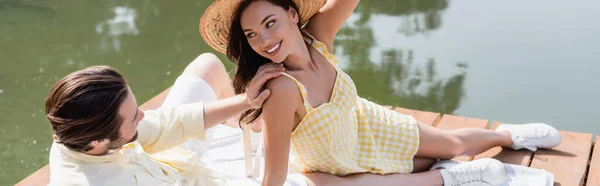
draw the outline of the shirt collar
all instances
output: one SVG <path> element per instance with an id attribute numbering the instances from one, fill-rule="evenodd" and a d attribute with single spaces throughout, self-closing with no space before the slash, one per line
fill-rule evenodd
<path id="1" fill-rule="evenodd" d="M 88 163 L 102 163 L 122 161 L 128 159 L 123 155 L 130 154 L 126 152 L 131 150 L 138 151 L 134 149 L 141 149 L 141 145 L 137 141 L 126 144 L 119 150 L 105 155 L 91 155 L 76 151 L 70 149 L 63 145 L 56 142 L 53 142 L 53 146 L 57 148 L 62 156 L 68 160 L 81 162 Z"/>

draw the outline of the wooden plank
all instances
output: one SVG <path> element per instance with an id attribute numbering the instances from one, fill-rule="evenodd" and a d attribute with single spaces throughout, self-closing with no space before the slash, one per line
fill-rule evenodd
<path id="1" fill-rule="evenodd" d="M 39 169 L 35 172 L 16 184 L 16 186 L 21 186 L 42 185 L 48 185 L 50 180 L 50 174 L 49 165 L 45 165 L 45 166 Z M 168 88 L 162 92 L 149 100 L 143 104 L 139 107 L 142 110 L 147 110 L 154 109 L 158 108 L 162 104 L 166 97 L 166 96 L 170 90 L 170 88 Z"/>
<path id="2" fill-rule="evenodd" d="M 589 160 L 592 142 L 593 134 L 573 132 L 560 131 L 562 138 L 561 144 L 553 149 L 539 149 L 536 151 L 530 167 L 535 168 L 543 169 L 553 174 L 554 174 L 555 185 L 566 186 L 581 186 L 584 182 L 584 178 Z"/>
<path id="3" fill-rule="evenodd" d="M 148 110 L 155 109 L 161 106 L 169 92 L 171 88 L 168 88 L 166 89 L 154 97 L 147 101 L 139 107 L 142 110 Z"/>
<path id="4" fill-rule="evenodd" d="M 398 107 L 394 110 L 400 113 L 410 115 L 414 117 L 418 122 L 434 126 L 439 122 L 441 115 L 442 114 L 438 113 L 423 111 L 414 110 Z"/>
<path id="5" fill-rule="evenodd" d="M 448 130 L 458 129 L 463 128 L 479 128 L 486 129 L 488 125 L 488 120 L 479 119 L 475 118 L 471 118 L 445 114 L 438 123 L 437 128 Z M 473 158 L 469 156 L 461 156 L 459 157 L 453 158 L 453 160 L 460 161 L 469 161 Z"/>
<path id="6" fill-rule="evenodd" d="M 505 163 L 520 165 L 524 166 L 529 167 L 531 160 L 533 156 L 533 152 L 528 150 L 513 150 L 509 148 L 495 147 L 485 152 L 475 156 L 473 159 L 490 158 L 494 158 Z M 489 130 L 495 130 L 502 122 L 495 122 Z"/>
<path id="7" fill-rule="evenodd" d="M 589 171 L 587 175 L 587 181 L 586 185 L 589 186 L 600 186 L 600 136 L 596 136 L 596 139 L 593 152 L 591 157 L 591 161 Z"/>
<path id="8" fill-rule="evenodd" d="M 49 165 L 45 165 L 45 166 L 39 169 L 35 172 L 23 180 L 16 184 L 16 186 L 26 186 L 43 185 L 47 185 L 49 184 L 50 174 Z"/>

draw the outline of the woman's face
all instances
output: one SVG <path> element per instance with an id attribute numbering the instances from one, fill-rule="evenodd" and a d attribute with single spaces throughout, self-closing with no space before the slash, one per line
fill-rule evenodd
<path id="1" fill-rule="evenodd" d="M 243 32 L 253 50 L 263 57 L 267 58 L 276 63 L 283 62 L 292 51 L 294 51 L 294 44 L 298 30 L 297 23 L 299 19 L 296 12 L 293 8 L 286 10 L 278 6 L 266 1 L 254 1 L 242 12 L 240 21 Z"/>

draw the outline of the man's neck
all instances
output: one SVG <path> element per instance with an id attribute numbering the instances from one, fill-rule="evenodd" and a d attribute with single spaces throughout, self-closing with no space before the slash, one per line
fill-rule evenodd
<path id="1" fill-rule="evenodd" d="M 96 156 L 100 156 L 105 155 L 110 153 L 110 151 L 106 148 L 105 148 L 96 147 L 88 151 L 84 152 L 86 154 Z"/>

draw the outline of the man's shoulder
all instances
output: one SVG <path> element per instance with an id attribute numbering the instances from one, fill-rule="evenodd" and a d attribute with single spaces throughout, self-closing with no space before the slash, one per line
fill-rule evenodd
<path id="1" fill-rule="evenodd" d="M 112 185 L 137 185 L 134 172 L 125 168 L 123 168 L 117 165 L 108 165 L 114 163 L 84 163 L 62 164 L 51 164 L 50 185 L 78 185 L 89 186 Z"/>
<path id="2" fill-rule="evenodd" d="M 53 143 L 52 149 L 50 153 L 49 163 L 50 171 L 50 185 L 80 185 L 84 186 L 107 185 L 136 185 L 134 173 L 132 170 L 122 166 L 122 163 L 118 162 L 92 163 L 79 160 L 61 152 L 60 144 Z"/>

